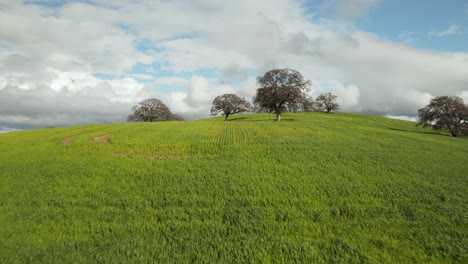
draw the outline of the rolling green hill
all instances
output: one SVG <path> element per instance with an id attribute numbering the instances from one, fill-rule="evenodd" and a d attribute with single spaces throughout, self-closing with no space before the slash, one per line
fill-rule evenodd
<path id="1" fill-rule="evenodd" d="M 224 122 L 222 117 L 188 122 L 141 123 L 97 125 L 18 132 L 0 135 L 0 263 L 72 263 L 221 262 L 385 263 L 468 262 L 468 139 L 452 137 L 415 126 L 415 123 L 378 117 L 352 114 L 292 113 L 284 114 L 282 122 L 274 122 L 271 114 L 235 115 L 230 122 Z"/>

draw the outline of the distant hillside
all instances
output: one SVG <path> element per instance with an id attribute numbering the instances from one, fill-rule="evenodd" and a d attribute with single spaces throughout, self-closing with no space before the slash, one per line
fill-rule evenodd
<path id="1" fill-rule="evenodd" d="M 275 115 L 265 114 L 232 115 L 232 121 L 224 122 L 222 117 L 186 122 L 134 123 L 57 128 L 0 134 L 0 263 L 82 263 L 211 262 L 396 263 L 468 263 L 468 138 L 455 138 L 418 127 L 412 122 L 355 114 L 285 113 L 281 122 L 273 121 Z"/>

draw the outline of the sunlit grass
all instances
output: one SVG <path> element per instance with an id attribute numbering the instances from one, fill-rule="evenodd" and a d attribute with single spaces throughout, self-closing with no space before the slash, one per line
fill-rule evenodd
<path id="1" fill-rule="evenodd" d="M 418 127 L 414 123 L 377 117 L 348 114 L 292 113 L 283 115 L 283 121 L 275 123 L 273 114 L 233 115 L 232 121 L 224 122 L 222 117 L 197 121 L 100 125 L 18 132 L 0 135 L 0 263 L 44 262 L 49 263 L 80 262 L 238 262 L 373 263 L 468 262 L 468 140 L 440 134 Z M 108 142 L 94 142 L 93 138 L 110 134 Z M 64 140 L 74 137 L 71 143 L 63 144 Z"/>

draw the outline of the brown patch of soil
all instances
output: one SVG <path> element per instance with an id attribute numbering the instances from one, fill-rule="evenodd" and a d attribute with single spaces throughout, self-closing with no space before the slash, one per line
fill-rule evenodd
<path id="1" fill-rule="evenodd" d="M 79 136 L 80 135 L 77 135 L 70 137 L 63 140 L 62 143 L 62 144 L 67 145 L 69 145 L 73 143 Z"/>
<path id="2" fill-rule="evenodd" d="M 96 142 L 105 143 L 110 143 L 109 139 L 110 139 L 111 134 L 107 134 L 99 137 L 95 137 L 92 141 Z"/>

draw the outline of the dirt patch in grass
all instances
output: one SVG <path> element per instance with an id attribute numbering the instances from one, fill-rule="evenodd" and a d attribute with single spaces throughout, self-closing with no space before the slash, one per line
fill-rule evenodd
<path id="1" fill-rule="evenodd" d="M 77 135 L 70 137 L 63 140 L 62 143 L 62 144 L 67 145 L 69 145 L 73 143 L 79 136 L 80 135 Z"/>
<path id="2" fill-rule="evenodd" d="M 99 137 L 96 137 L 91 141 L 96 142 L 104 143 L 106 144 L 111 143 L 110 140 L 110 138 L 111 134 L 107 134 Z"/>

